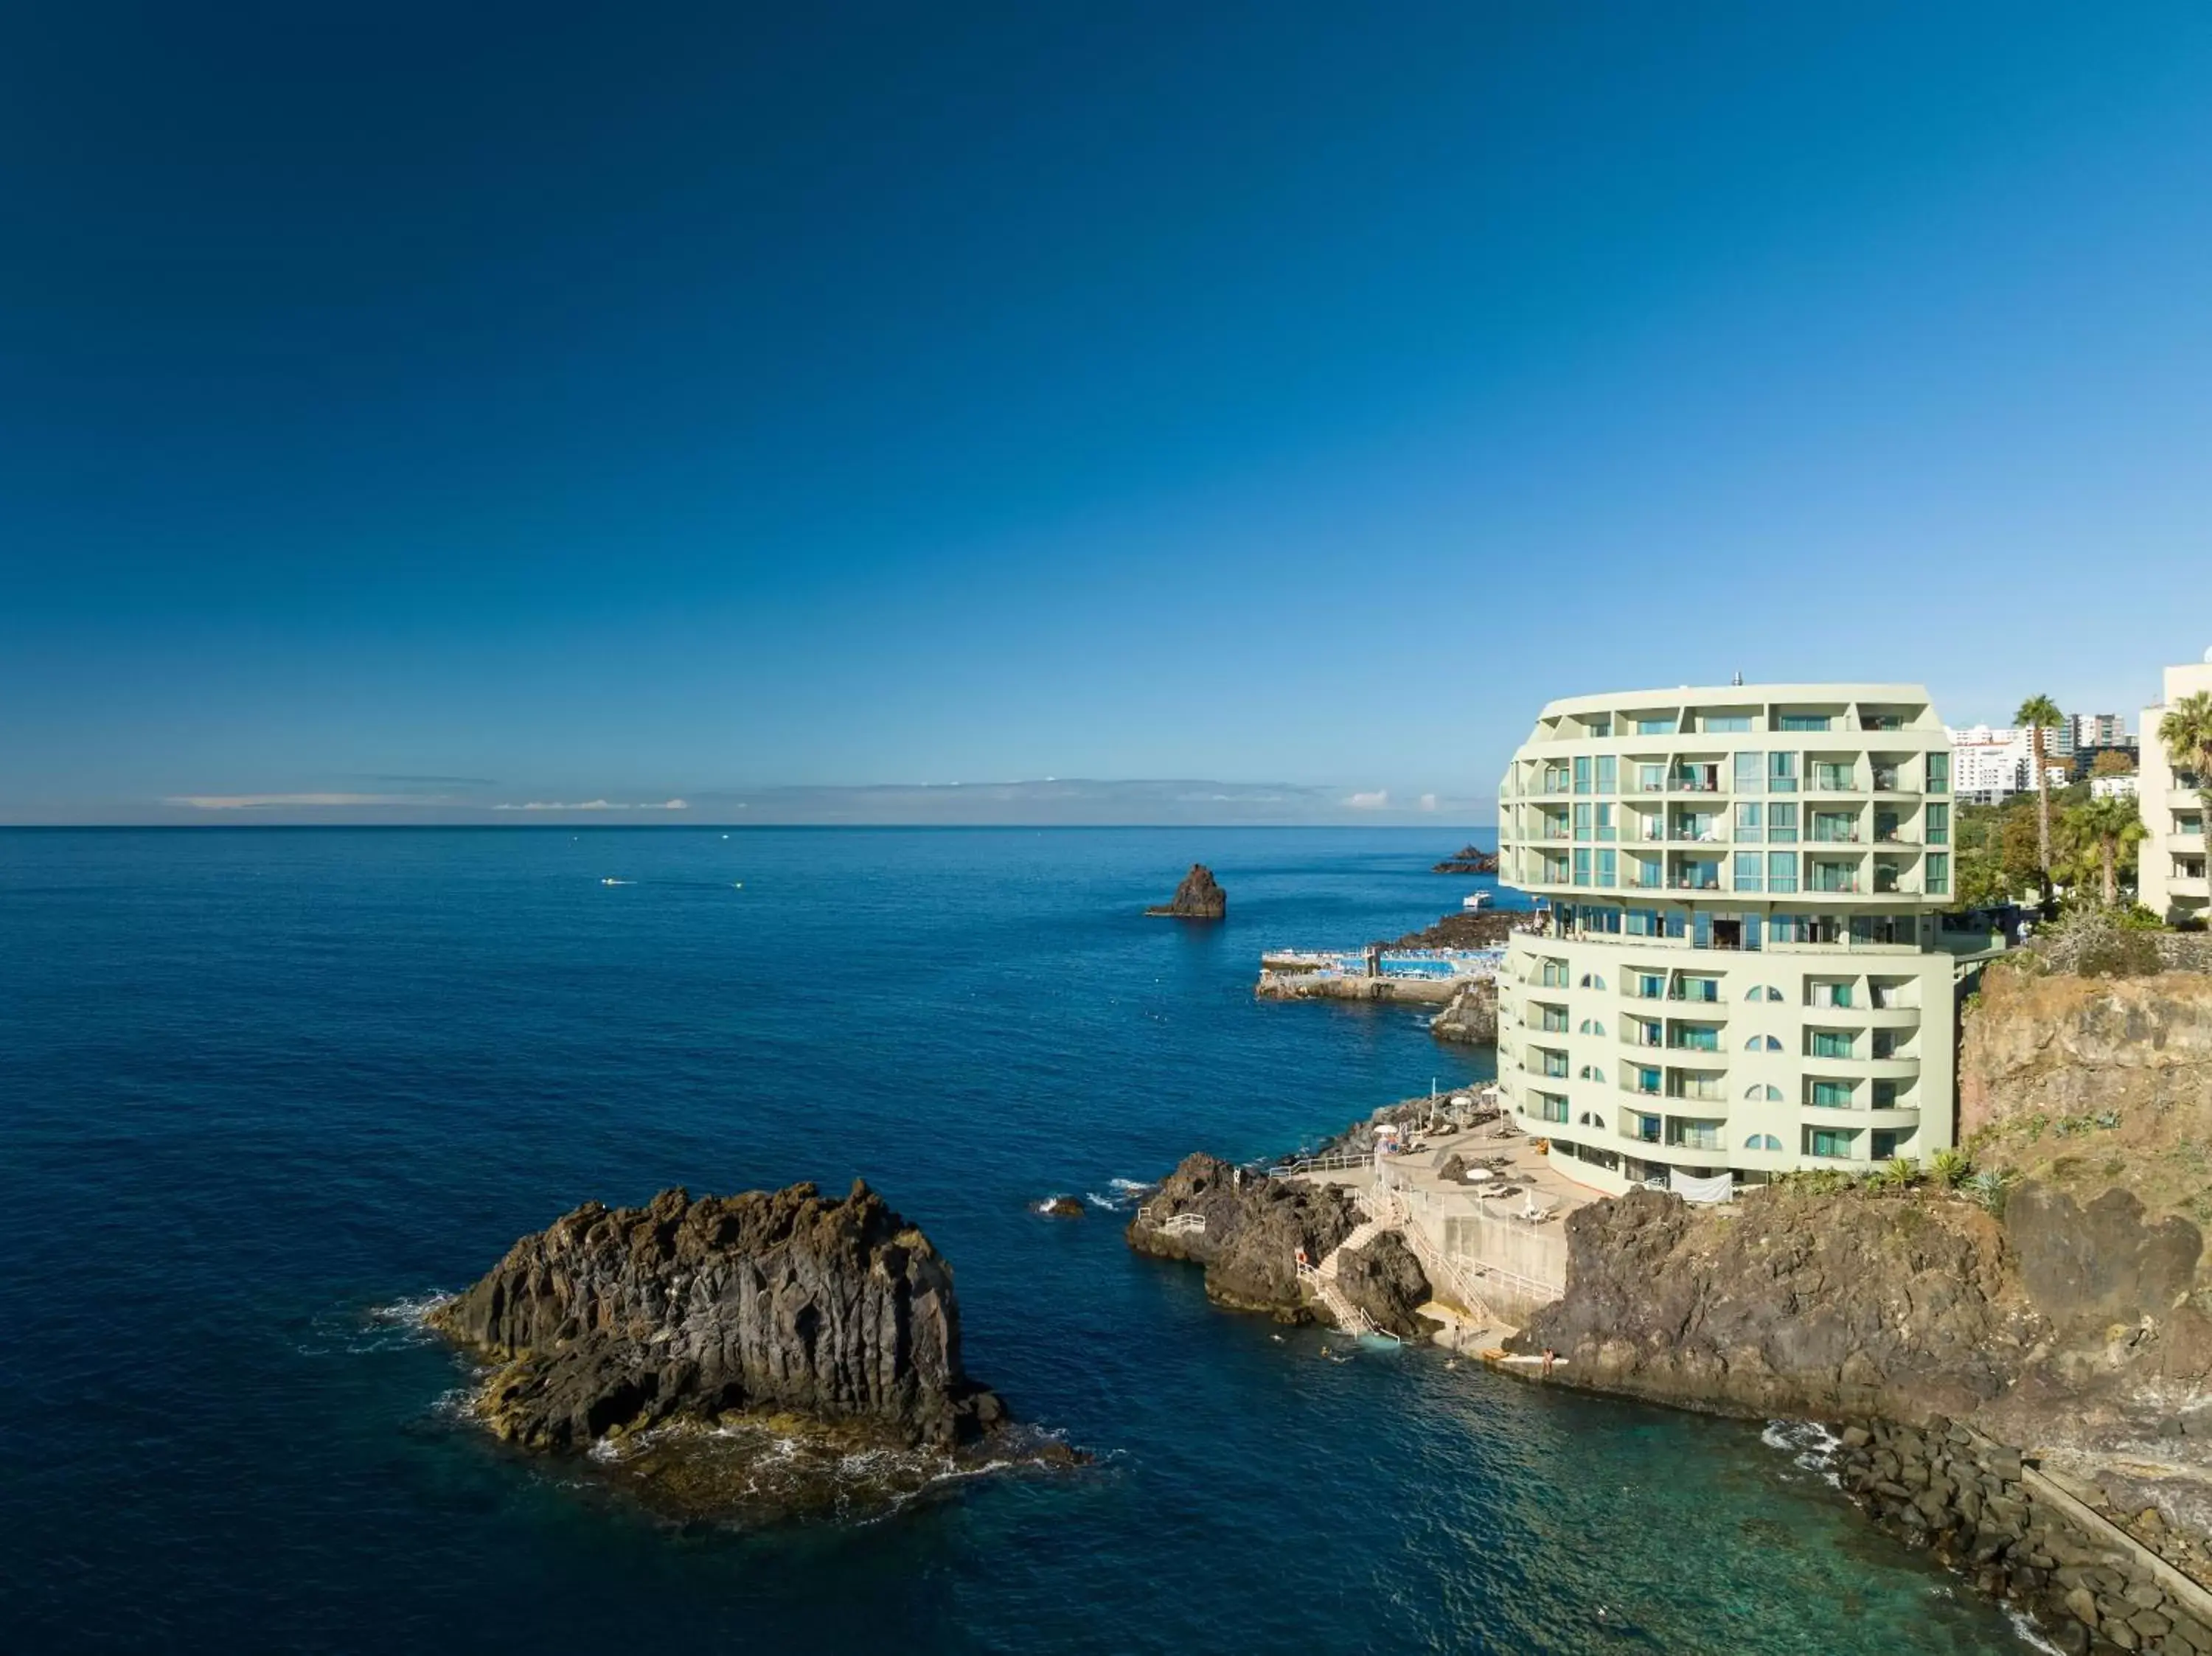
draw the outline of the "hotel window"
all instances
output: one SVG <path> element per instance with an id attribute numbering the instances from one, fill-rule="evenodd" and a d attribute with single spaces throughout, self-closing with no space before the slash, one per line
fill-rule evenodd
<path id="1" fill-rule="evenodd" d="M 1711 733 L 1747 733 L 1753 728 L 1749 716 L 1729 714 L 1723 715 L 1706 714 L 1701 721 L 1704 731 Z"/>
<path id="2" fill-rule="evenodd" d="M 1740 852 L 1735 853 L 1733 889 L 1739 892 L 1757 892 L 1761 889 L 1762 855 L 1757 852 Z"/>
<path id="3" fill-rule="evenodd" d="M 1598 755 L 1595 760 L 1595 791 L 1601 794 L 1611 794 L 1617 792 L 1617 758 L 1613 755 Z"/>
<path id="4" fill-rule="evenodd" d="M 1577 803 L 1572 808 L 1573 837 L 1579 841 L 1588 841 L 1591 837 L 1591 806 L 1586 803 Z"/>
<path id="5" fill-rule="evenodd" d="M 1662 1131 L 1662 1118 L 1656 1116 L 1632 1113 L 1627 1135 L 1642 1142 L 1656 1143 L 1659 1142 Z"/>
<path id="6" fill-rule="evenodd" d="M 1579 1026 L 1579 1033 L 1588 1035 L 1603 1036 L 1607 1031 L 1600 1020 L 1585 1018 Z"/>
<path id="7" fill-rule="evenodd" d="M 1929 852 L 1924 858 L 1923 883 L 1925 892 L 1929 895 L 1948 895 L 1948 868 L 1949 858 L 1947 853 Z"/>
<path id="8" fill-rule="evenodd" d="M 1799 807 L 1794 803 L 1776 803 L 1769 805 L 1767 816 L 1767 836 L 1770 841 L 1777 844 L 1795 843 L 1798 841 Z"/>
<path id="9" fill-rule="evenodd" d="M 1951 755 L 1945 753 L 1930 753 L 1927 757 L 1927 792 L 1931 794 L 1948 793 L 1950 786 L 1950 769 Z"/>
<path id="10" fill-rule="evenodd" d="M 1677 722 L 1674 716 L 1656 717 L 1638 717 L 1636 721 L 1636 734 L 1644 736 L 1676 734 Z"/>
<path id="11" fill-rule="evenodd" d="M 1779 1151 L 1782 1148 L 1780 1140 L 1776 1135 L 1753 1133 L 1747 1138 L 1744 1148 L 1748 1150 L 1759 1151 Z"/>
<path id="12" fill-rule="evenodd" d="M 1632 994 L 1638 998 L 1662 998 L 1665 993 L 1664 977 L 1662 974 L 1650 973 L 1637 973 L 1632 979 Z"/>
<path id="13" fill-rule="evenodd" d="M 1756 803 L 1737 804 L 1735 809 L 1733 837 L 1739 842 L 1757 843 L 1762 837 L 1761 805 Z"/>
<path id="14" fill-rule="evenodd" d="M 1602 1071 L 1595 1065 L 1583 1065 L 1578 1071 L 1578 1078 L 1589 1082 L 1602 1082 L 1604 1078 Z"/>
<path id="15" fill-rule="evenodd" d="M 1855 1057 L 1855 1040 L 1851 1033 L 1815 1030 L 1809 1032 L 1811 1055 L 1817 1058 L 1849 1059 Z"/>
<path id="16" fill-rule="evenodd" d="M 1662 1044 L 1661 1034 L 1662 1026 L 1658 1021 L 1632 1017 L 1628 1020 L 1627 1033 L 1630 1045 L 1656 1047 Z"/>
<path id="17" fill-rule="evenodd" d="M 1617 884 L 1617 852 L 1610 849 L 1600 849 L 1596 854 L 1596 885 L 1601 889 L 1611 889 Z M 1617 913 L 1613 918 L 1613 924 L 1606 929 L 1618 930 Z"/>
<path id="18" fill-rule="evenodd" d="M 1797 791 L 1798 773 L 1798 761 L 1796 754 L 1777 752 L 1768 754 L 1767 791 L 1771 792 L 1794 792 Z"/>
<path id="19" fill-rule="evenodd" d="M 1899 1083 L 1893 1080 L 1878 1080 L 1873 1083 L 1872 1108 L 1883 1110 L 1899 1107 L 1898 1095 Z"/>
<path id="20" fill-rule="evenodd" d="M 1569 1119 L 1568 1101 L 1564 1096 L 1547 1093 L 1539 1093 L 1537 1114 L 1544 1121 L 1565 1125 Z"/>
<path id="21" fill-rule="evenodd" d="M 1540 962 L 1540 982 L 1543 987 L 1566 987 L 1569 982 L 1568 963 L 1563 960 L 1547 958 Z"/>
<path id="22" fill-rule="evenodd" d="M 1587 715 L 1584 720 L 1587 735 L 1595 737 L 1605 737 L 1611 734 L 1612 721 L 1609 714 L 1600 714 Z"/>
<path id="23" fill-rule="evenodd" d="M 1849 1108 L 1852 1107 L 1852 1083 L 1829 1080 L 1811 1082 L 1809 1101 L 1813 1107 L 1828 1108 Z"/>
<path id="24" fill-rule="evenodd" d="M 1784 731 L 1803 732 L 1828 731 L 1832 726 L 1832 719 L 1829 715 L 1799 713 L 1784 713 L 1779 717 L 1778 728 Z"/>
<path id="25" fill-rule="evenodd" d="M 1540 1013 L 1540 1028 L 1542 1032 L 1563 1034 L 1567 1032 L 1569 1025 L 1566 1010 L 1562 1007 L 1543 1005 L 1539 1008 Z"/>
<path id="26" fill-rule="evenodd" d="M 1778 1052 L 1784 1050 L 1783 1044 L 1778 1038 L 1771 1035 L 1754 1035 L 1747 1041 L 1746 1050 L 1752 1052 Z"/>
<path id="27" fill-rule="evenodd" d="M 1684 975 L 1679 980 L 1680 993 L 1676 998 L 1683 1001 L 1717 1004 L 1721 999 L 1719 979 Z"/>
<path id="28" fill-rule="evenodd" d="M 1578 846 L 1572 852 L 1573 865 L 1573 885 L 1587 888 L 1590 883 L 1590 852 L 1586 848 Z"/>
<path id="29" fill-rule="evenodd" d="M 1615 841 L 1618 836 L 1615 823 L 1615 806 L 1610 804 L 1598 804 L 1595 809 L 1595 838 L 1601 842 Z"/>
<path id="30" fill-rule="evenodd" d="M 1849 982 L 1815 981 L 1808 985 L 1808 1004 L 1818 1008 L 1850 1009 L 1852 1004 L 1852 985 Z"/>
<path id="31" fill-rule="evenodd" d="M 1814 786 L 1816 791 L 1829 792 L 1851 792 L 1856 788 L 1856 769 L 1854 762 L 1817 762 L 1814 767 Z"/>
<path id="32" fill-rule="evenodd" d="M 1625 932 L 1629 936 L 1649 937 L 1659 935 L 1657 912 L 1647 909 L 1630 909 L 1626 912 Z M 1638 880 L 1632 879 L 1631 884 L 1641 883 Z"/>
<path id="33" fill-rule="evenodd" d="M 1718 1052 L 1720 1048 L 1719 1030 L 1712 1026 L 1677 1024 L 1673 1032 L 1674 1038 L 1669 1045 L 1677 1049 L 1705 1052 Z"/>
<path id="34" fill-rule="evenodd" d="M 1589 755 L 1576 756 L 1572 761 L 1573 792 L 1577 794 L 1588 794 L 1591 790 L 1591 761 Z"/>
<path id="35" fill-rule="evenodd" d="M 1948 804 L 1929 804 L 1924 809 L 1924 841 L 1930 846 L 1946 845 L 1948 841 L 1949 809 Z"/>
<path id="36" fill-rule="evenodd" d="M 1797 889 L 1796 858 L 1795 852 L 1776 852 L 1768 854 L 1768 889 L 1773 894 L 1794 894 Z"/>
<path id="37" fill-rule="evenodd" d="M 1745 1094 L 1747 1101 L 1783 1102 L 1784 1096 L 1779 1088 L 1772 1084 L 1755 1083 Z"/>
<path id="38" fill-rule="evenodd" d="M 1809 1153 L 1815 1157 L 1849 1158 L 1851 1155 L 1856 1132 L 1820 1129 L 1809 1131 Z"/>
<path id="39" fill-rule="evenodd" d="M 1756 793 L 1761 792 L 1765 762 L 1765 755 L 1757 752 L 1739 752 L 1734 755 L 1734 791 L 1738 793 Z"/>
<path id="40" fill-rule="evenodd" d="M 1569 1074 L 1568 1060 L 1565 1053 L 1544 1049 L 1541 1053 L 1542 1064 L 1541 1073 L 1547 1077 L 1564 1078 Z"/>
<path id="41" fill-rule="evenodd" d="M 1638 792 L 1661 792 L 1664 791 L 1666 780 L 1666 765 L 1662 763 L 1639 763 L 1636 766 Z"/>

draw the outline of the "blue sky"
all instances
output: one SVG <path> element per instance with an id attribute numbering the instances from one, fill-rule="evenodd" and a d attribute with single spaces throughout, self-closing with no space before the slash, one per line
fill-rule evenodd
<path id="1" fill-rule="evenodd" d="M 2084 710 L 2140 708 L 2162 664 L 2212 646 L 2212 13 L 2199 6 L 1067 6 L 606 7 L 46 7 L 11 20 L 0 94 L 0 821 L 236 820 L 175 799 L 330 798 L 252 813 L 337 819 L 604 801 L 719 816 L 763 790 L 1042 779 L 1198 778 L 1281 793 L 1290 816 L 1481 819 L 1501 761 L 1548 697 L 1637 684 L 1822 676 L 1923 680 L 1955 724 L 2001 717 L 2033 689 Z"/>

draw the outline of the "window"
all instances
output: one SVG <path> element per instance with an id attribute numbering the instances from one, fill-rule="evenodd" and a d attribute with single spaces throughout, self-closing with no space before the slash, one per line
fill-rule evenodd
<path id="1" fill-rule="evenodd" d="M 1808 1153 L 1816 1157 L 1848 1158 L 1851 1156 L 1856 1131 L 1814 1128 L 1808 1132 Z"/>
<path id="2" fill-rule="evenodd" d="M 1684 1001 L 1704 1003 L 1717 1003 L 1720 1000 L 1719 980 L 1714 978 L 1684 975 L 1680 980 L 1677 998 Z"/>
<path id="3" fill-rule="evenodd" d="M 1808 732 L 1829 731 L 1832 727 L 1832 717 L 1825 714 L 1795 713 L 1784 713 L 1778 719 L 1778 728 L 1784 731 Z"/>
<path id="4" fill-rule="evenodd" d="M 1734 858 L 1733 889 L 1739 892 L 1757 892 L 1761 889 L 1762 853 L 1753 851 L 1735 852 Z"/>
<path id="5" fill-rule="evenodd" d="M 1846 762 L 1819 762 L 1814 766 L 1814 787 L 1815 791 L 1830 792 L 1851 792 L 1856 787 L 1856 765 Z"/>
<path id="6" fill-rule="evenodd" d="M 1598 755 L 1595 761 L 1595 791 L 1601 794 L 1612 794 L 1617 791 L 1617 758 L 1613 755 Z"/>
<path id="7" fill-rule="evenodd" d="M 1927 757 L 1927 792 L 1931 794 L 1948 793 L 1950 783 L 1950 764 L 1951 755 L 1947 753 L 1931 753 Z"/>
<path id="8" fill-rule="evenodd" d="M 1848 981 L 1815 981 L 1808 986 L 1809 1004 L 1821 1008 L 1849 1009 L 1852 1004 L 1852 984 Z"/>
<path id="9" fill-rule="evenodd" d="M 1759 1102 L 1784 1102 L 1784 1095 L 1779 1088 L 1771 1084 L 1755 1084 L 1748 1089 L 1746 1094 L 1746 1101 Z"/>
<path id="10" fill-rule="evenodd" d="M 1661 1043 L 1661 1024 L 1656 1021 L 1632 1017 L 1628 1023 L 1628 1034 L 1632 1045 L 1657 1047 Z"/>
<path id="11" fill-rule="evenodd" d="M 1615 822 L 1615 807 L 1610 804 L 1600 804 L 1595 808 L 1595 839 L 1601 842 L 1615 841 L 1619 836 Z"/>
<path id="12" fill-rule="evenodd" d="M 1796 853 L 1787 852 L 1768 852 L 1768 889 L 1773 894 L 1794 894 L 1797 889 Z"/>
<path id="13" fill-rule="evenodd" d="M 1541 1060 L 1541 1073 L 1547 1077 L 1564 1078 L 1570 1073 L 1566 1053 L 1550 1050 L 1542 1050 L 1540 1053 Z"/>
<path id="14" fill-rule="evenodd" d="M 1776 752 L 1768 755 L 1767 792 L 1794 792 L 1797 791 L 1798 761 L 1796 754 Z"/>
<path id="15" fill-rule="evenodd" d="M 1949 856 L 1946 853 L 1929 852 L 1924 858 L 1923 882 L 1925 892 L 1930 895 L 1948 895 L 1949 883 L 1948 876 Z"/>
<path id="16" fill-rule="evenodd" d="M 1602 1119 L 1595 1112 L 1584 1111 L 1577 1117 L 1578 1124 L 1583 1126 L 1601 1129 L 1604 1125 Z"/>
<path id="17" fill-rule="evenodd" d="M 1632 1113 L 1629 1116 L 1626 1135 L 1644 1143 L 1656 1143 L 1661 1141 L 1662 1122 L 1661 1117 Z"/>
<path id="18" fill-rule="evenodd" d="M 1585 803 L 1577 803 L 1572 808 L 1573 837 L 1579 841 L 1589 841 L 1592 836 L 1592 819 L 1590 804 Z"/>
<path id="19" fill-rule="evenodd" d="M 1598 713 L 1585 716 L 1583 721 L 1587 735 L 1596 737 L 1603 737 L 1611 735 L 1612 721 L 1609 714 Z"/>
<path id="20" fill-rule="evenodd" d="M 1747 1044 L 1746 1051 L 1778 1052 L 1784 1050 L 1783 1042 L 1777 1037 L 1770 1034 L 1752 1036 Z"/>
<path id="21" fill-rule="evenodd" d="M 1540 1028 L 1546 1032 L 1565 1034 L 1569 1027 L 1565 1008 L 1545 1005 L 1540 1007 Z"/>
<path id="22" fill-rule="evenodd" d="M 1600 849 L 1596 854 L 1596 887 L 1610 890 L 1617 884 L 1617 852 L 1611 849 Z M 1606 929 L 1618 931 L 1618 911 L 1613 911 L 1614 923 Z"/>
<path id="23" fill-rule="evenodd" d="M 1626 912 L 1626 931 L 1627 935 L 1648 937 L 1659 935 L 1657 912 L 1647 909 L 1630 909 Z M 1632 887 L 1644 883 L 1641 878 L 1632 876 L 1629 883 Z M 1632 864 L 1632 868 L 1641 865 Z"/>
<path id="24" fill-rule="evenodd" d="M 1670 1045 L 1679 1049 L 1708 1052 L 1717 1052 L 1720 1049 L 1719 1033 L 1717 1028 L 1710 1026 L 1678 1024 L 1674 1027 Z"/>
<path id="25" fill-rule="evenodd" d="M 1578 1071 L 1578 1079 L 1592 1082 L 1603 1082 L 1603 1072 L 1595 1065 L 1583 1065 Z"/>
<path id="26" fill-rule="evenodd" d="M 1737 794 L 1761 792 L 1765 756 L 1759 752 L 1739 752 L 1734 755 L 1735 791 Z"/>
<path id="27" fill-rule="evenodd" d="M 1601 1022 L 1596 1019 L 1584 1018 L 1579 1026 L 1579 1033 L 1587 1035 L 1595 1035 L 1601 1036 L 1606 1033 Z"/>
<path id="28" fill-rule="evenodd" d="M 1663 997 L 1665 992 L 1663 974 L 1652 973 L 1637 973 L 1631 978 L 1632 988 L 1630 992 L 1636 997 L 1646 998 L 1659 998 Z"/>
<path id="29" fill-rule="evenodd" d="M 1820 1058 L 1850 1059 L 1855 1057 L 1855 1037 L 1849 1032 L 1816 1030 L 1810 1033 L 1810 1055 Z"/>
<path id="30" fill-rule="evenodd" d="M 1577 794 L 1589 794 L 1591 791 L 1592 764 L 1590 755 L 1578 755 L 1572 760 L 1572 791 Z"/>
<path id="31" fill-rule="evenodd" d="M 1782 1149 L 1780 1139 L 1774 1134 L 1753 1133 L 1747 1138 L 1744 1148 L 1749 1150 L 1778 1152 Z"/>
<path id="32" fill-rule="evenodd" d="M 1779 987 L 1769 986 L 1765 992 L 1765 998 L 1768 1002 L 1777 1004 L 1784 1004 L 1786 998 Z"/>
<path id="33" fill-rule="evenodd" d="M 1644 792 L 1662 792 L 1665 790 L 1666 766 L 1662 763 L 1638 763 L 1637 768 L 1638 791 Z"/>
<path id="34" fill-rule="evenodd" d="M 1799 810 L 1796 803 L 1776 803 L 1768 810 L 1768 840 L 1776 844 L 1796 843 L 1798 840 Z"/>
<path id="35" fill-rule="evenodd" d="M 1547 957 L 1540 963 L 1540 981 L 1543 987 L 1567 987 L 1570 977 L 1567 961 Z"/>
<path id="36" fill-rule="evenodd" d="M 1884 1110 L 1899 1107 L 1899 1083 L 1893 1080 L 1878 1080 L 1872 1083 L 1872 1107 L 1876 1110 Z"/>
<path id="37" fill-rule="evenodd" d="M 1808 1101 L 1814 1107 L 1850 1109 L 1853 1104 L 1853 1083 L 1831 1080 L 1822 1081 L 1816 1080 L 1810 1083 Z"/>
<path id="38" fill-rule="evenodd" d="M 1894 1130 L 1886 1131 L 1876 1130 L 1871 1132 L 1871 1158 L 1877 1161 L 1887 1161 L 1898 1154 L 1900 1141 L 1910 1137 L 1909 1133 Z"/>
<path id="39" fill-rule="evenodd" d="M 1540 1092 L 1536 1095 L 1538 1107 L 1536 1113 L 1542 1120 L 1564 1125 L 1570 1119 L 1568 1101 L 1562 1095 Z"/>
<path id="40" fill-rule="evenodd" d="M 1737 804 L 1735 809 L 1733 837 L 1739 842 L 1755 843 L 1762 838 L 1761 818 L 1761 806 L 1759 803 Z"/>
<path id="41" fill-rule="evenodd" d="M 1590 852 L 1586 847 L 1577 846 L 1572 852 L 1573 863 L 1572 884 L 1586 888 L 1589 886 L 1591 872 Z"/>
<path id="42" fill-rule="evenodd" d="M 1644 736 L 1676 734 L 1678 720 L 1672 715 L 1659 716 L 1638 716 L 1635 722 L 1637 734 Z"/>
<path id="43" fill-rule="evenodd" d="M 1924 809 L 1924 841 L 1930 846 L 1946 845 L 1948 841 L 1949 809 L 1948 804 L 1931 804 Z"/>
<path id="44" fill-rule="evenodd" d="M 1753 728 L 1749 716 L 1736 714 L 1705 714 L 1702 720 L 1703 730 L 1711 733 L 1747 733 Z"/>
<path id="45" fill-rule="evenodd" d="M 1638 1067 L 1635 1071 L 1635 1090 L 1641 1094 L 1657 1095 L 1661 1090 L 1661 1071 L 1657 1068 Z M 1656 1126 L 1656 1119 L 1644 1118 L 1653 1119 Z"/>
<path id="46" fill-rule="evenodd" d="M 1601 976 L 1595 974 L 1584 974 L 1580 980 L 1579 986 L 1589 989 L 1604 990 L 1607 986 Z"/>

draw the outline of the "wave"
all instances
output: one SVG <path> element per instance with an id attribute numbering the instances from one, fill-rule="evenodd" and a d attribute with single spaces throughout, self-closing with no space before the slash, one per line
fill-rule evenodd
<path id="1" fill-rule="evenodd" d="M 1777 1420 L 1769 1422 L 1761 1434 L 1761 1441 L 1768 1447 L 1790 1454 L 1796 1467 L 1820 1476 L 1832 1487 L 1841 1488 L 1840 1476 L 1833 1465 L 1835 1453 L 1843 1441 L 1820 1422 L 1797 1420 Z"/>
<path id="2" fill-rule="evenodd" d="M 1157 1188 L 1156 1183 L 1115 1177 L 1108 1180 L 1108 1194 L 1085 1192 L 1085 1199 L 1094 1206 L 1106 1211 L 1123 1211 L 1136 1204 L 1139 1200 Z"/>
<path id="3" fill-rule="evenodd" d="M 441 1291 L 404 1298 L 363 1311 L 357 1306 L 332 1307 L 314 1315 L 308 1322 L 307 1336 L 294 1347 L 300 1356 L 360 1355 L 400 1350 L 433 1343 L 436 1338 L 428 1326 L 428 1314 L 453 1296 Z"/>
<path id="4" fill-rule="evenodd" d="M 2045 1635 L 2039 1626 L 2028 1613 L 2015 1607 L 2008 1606 L 2003 1610 L 2006 1618 L 2021 1641 L 2033 1649 L 2051 1656 L 2063 1656 L 2063 1648 Z"/>

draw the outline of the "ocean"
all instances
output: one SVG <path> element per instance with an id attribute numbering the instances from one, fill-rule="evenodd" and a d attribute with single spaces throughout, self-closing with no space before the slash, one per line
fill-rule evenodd
<path id="1" fill-rule="evenodd" d="M 1310 1141 L 1387 1101 L 1486 1076 L 1490 1055 L 1437 1045 L 1413 1010 L 1252 1000 L 1263 946 L 1353 944 L 1425 925 L 1480 882 L 1426 873 L 1449 835 L 1340 830 L 724 830 L 655 829 L 22 831 L 0 834 L 0 1623 L 17 1651 L 482 1651 L 714 1641 L 761 1651 L 1359 1651 L 1972 1653 L 2025 1649 L 2006 1616 L 1870 1529 L 1824 1479 L 1808 1434 L 1574 1397 L 1413 1351 L 1323 1361 L 1321 1338 L 1209 1307 L 1194 1270 L 1132 1257 L 1114 1211 L 1048 1221 L 1036 1204 L 1162 1174 L 1190 1149 L 1251 1158 Z M 465 1370 L 406 1314 L 575 1204 L 815 1181 L 838 1192 L 858 1175 L 927 1230 L 957 1271 L 967 1365 L 1020 1413 L 1097 1457 L 1085 1471 L 949 1483 L 888 1518 L 739 1533 L 665 1528 L 571 1465 L 517 1459 L 455 1418 Z M 1211 928 L 1143 918 L 1197 858 L 1227 888 L 1231 919 Z"/>

